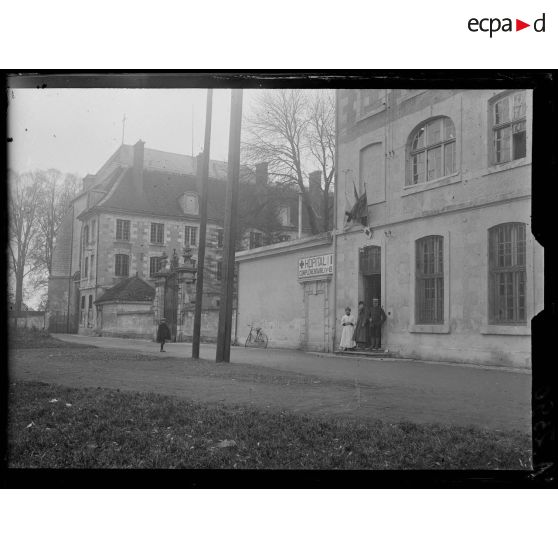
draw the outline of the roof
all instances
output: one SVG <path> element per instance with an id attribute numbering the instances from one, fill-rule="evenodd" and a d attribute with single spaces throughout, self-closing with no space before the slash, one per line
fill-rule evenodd
<path id="1" fill-rule="evenodd" d="M 146 301 L 151 302 L 155 295 L 155 289 L 141 278 L 135 276 L 123 280 L 113 287 L 109 289 L 100 297 L 94 302 L 97 304 L 111 302 L 139 302 Z"/>
<path id="2" fill-rule="evenodd" d="M 175 217 L 180 218 L 189 217 L 184 212 L 180 204 L 180 198 L 184 193 L 191 192 L 199 194 L 195 176 L 185 175 L 156 171 L 144 171 L 142 196 L 138 196 L 134 183 L 133 170 L 129 168 L 125 170 L 122 178 L 112 193 L 108 195 L 97 204 L 96 208 L 110 210 L 119 210 L 133 213 L 136 212 L 154 214 L 169 218 Z M 208 193 L 208 220 L 222 220 L 224 216 L 224 209 L 226 190 L 226 182 L 210 178 Z M 192 218 L 199 218 L 199 214 L 194 214 Z"/>
<path id="3" fill-rule="evenodd" d="M 174 153 L 145 147 L 144 150 L 144 169 L 146 170 L 166 172 L 170 174 L 191 175 L 196 175 L 197 169 L 197 157 L 183 154 Z M 133 145 L 122 144 L 103 166 L 97 174 L 104 176 L 112 166 L 119 166 L 131 167 L 133 164 Z M 209 177 L 227 181 L 228 164 L 224 161 L 220 161 L 211 159 L 209 166 Z M 243 179 L 254 180 L 255 176 L 254 172 L 247 166 L 241 165 L 240 173 Z"/>

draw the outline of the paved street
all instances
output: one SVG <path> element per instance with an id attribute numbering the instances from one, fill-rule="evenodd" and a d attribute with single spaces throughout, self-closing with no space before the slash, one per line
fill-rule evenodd
<path id="1" fill-rule="evenodd" d="M 202 344 L 200 354 L 209 373 L 190 372 L 187 365 L 185 374 L 181 358 L 191 357 L 191 345 L 187 343 L 166 344 L 166 353 L 160 353 L 158 344 L 145 340 L 69 335 L 54 335 L 61 340 L 92 345 L 105 349 L 115 349 L 151 356 L 147 362 L 111 361 L 115 365 L 106 369 L 95 368 L 94 379 L 86 370 L 87 351 L 83 354 L 84 362 L 66 369 L 45 366 L 42 372 L 28 365 L 24 374 L 16 365 L 16 376 L 71 385 L 86 385 L 173 394 L 210 402 L 226 402 L 332 415 L 348 415 L 392 421 L 435 422 L 460 425 L 473 425 L 493 429 L 530 431 L 530 401 L 531 375 L 517 371 L 414 361 L 320 355 L 289 350 L 231 348 L 231 363 L 237 363 L 233 378 L 214 365 L 215 345 Z M 160 359 L 163 367 L 153 363 Z"/>

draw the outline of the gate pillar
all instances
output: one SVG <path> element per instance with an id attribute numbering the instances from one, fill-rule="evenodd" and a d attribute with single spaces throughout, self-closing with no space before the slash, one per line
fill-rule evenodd
<path id="1" fill-rule="evenodd" d="M 178 275 L 178 295 L 177 324 L 177 341 L 185 341 L 187 337 L 191 337 L 193 325 L 190 318 L 194 310 L 196 297 L 195 288 L 196 268 L 195 263 L 190 260 L 186 262 L 175 270 Z"/>

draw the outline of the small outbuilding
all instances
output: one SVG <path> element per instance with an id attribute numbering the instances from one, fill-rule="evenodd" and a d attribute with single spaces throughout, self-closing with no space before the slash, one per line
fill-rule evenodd
<path id="1" fill-rule="evenodd" d="M 117 337 L 140 338 L 152 338 L 154 330 L 154 316 L 153 303 L 155 295 L 155 289 L 148 283 L 139 277 L 135 276 L 123 280 L 107 291 L 95 301 L 97 316 L 97 334 Z"/>

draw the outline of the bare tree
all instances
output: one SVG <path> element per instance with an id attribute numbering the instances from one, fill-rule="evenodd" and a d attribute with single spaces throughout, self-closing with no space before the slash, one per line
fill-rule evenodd
<path id="1" fill-rule="evenodd" d="M 314 235 L 319 231 L 316 215 L 310 195 L 304 184 L 305 173 L 303 167 L 307 150 L 308 128 L 310 123 L 308 93 L 304 90 L 265 90 L 256 101 L 253 114 L 246 118 L 248 137 L 243 146 L 244 155 L 248 163 L 268 162 L 269 174 L 278 182 L 285 184 L 296 184 L 302 196 L 307 213 L 311 230 Z"/>
<path id="2" fill-rule="evenodd" d="M 15 284 L 15 310 L 21 310 L 26 285 L 36 294 L 38 290 L 45 288 L 52 270 L 52 259 L 56 236 L 71 199 L 77 194 L 81 186 L 81 180 L 74 174 L 63 174 L 57 170 L 51 170 L 20 174 L 12 171 L 10 175 L 9 220 L 9 234 L 10 266 Z"/>
<path id="3" fill-rule="evenodd" d="M 335 173 L 335 100 L 333 90 L 318 90 L 309 100 L 308 112 L 307 143 L 308 148 L 320 167 L 324 181 L 323 188 L 323 230 L 328 231 L 330 227 L 329 219 L 330 209 L 330 191 Z"/>
<path id="4" fill-rule="evenodd" d="M 63 174 L 54 168 L 40 173 L 42 178 L 41 203 L 38 212 L 38 220 L 39 233 L 35 238 L 35 246 L 33 252 L 35 259 L 35 269 L 41 272 L 37 286 L 45 284 L 52 271 L 52 258 L 54 250 L 56 235 L 69 206 L 70 202 L 77 194 L 81 188 L 82 183 L 80 178 L 73 174 Z"/>
<path id="5" fill-rule="evenodd" d="M 276 231 L 280 228 L 279 213 L 279 203 L 280 197 L 275 189 L 267 186 L 262 187 L 258 185 L 245 183 L 247 184 L 242 184 L 239 197 L 238 216 L 237 245 L 238 249 L 241 249 L 243 238 L 249 229 L 254 228 L 263 232 L 269 242 L 274 243 Z"/>
<path id="6" fill-rule="evenodd" d="M 9 241 L 10 267 L 14 277 L 15 285 L 15 311 L 22 311 L 24 278 L 35 270 L 33 263 L 32 251 L 35 245 L 34 241 L 39 233 L 38 220 L 39 207 L 42 199 L 42 179 L 39 173 L 28 173 L 20 174 L 10 171 L 9 178 Z"/>

